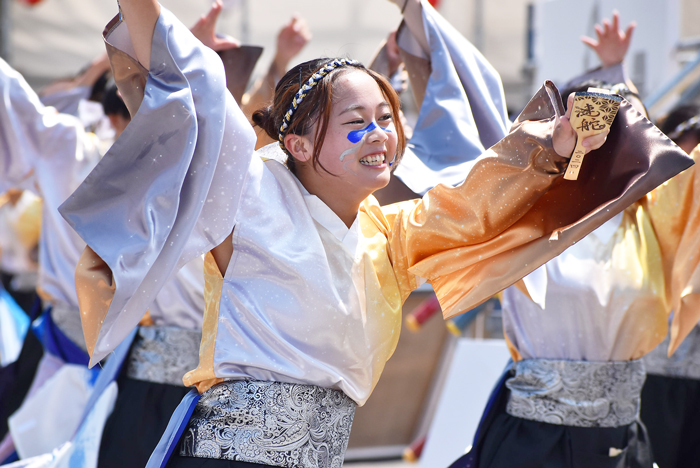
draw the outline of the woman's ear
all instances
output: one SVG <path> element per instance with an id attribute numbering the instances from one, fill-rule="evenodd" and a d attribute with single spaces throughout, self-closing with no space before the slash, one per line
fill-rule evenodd
<path id="1" fill-rule="evenodd" d="M 293 134 L 287 134 L 284 138 L 285 147 L 295 159 L 301 162 L 307 162 L 312 159 L 313 151 L 313 146 L 310 140 L 304 136 Z"/>

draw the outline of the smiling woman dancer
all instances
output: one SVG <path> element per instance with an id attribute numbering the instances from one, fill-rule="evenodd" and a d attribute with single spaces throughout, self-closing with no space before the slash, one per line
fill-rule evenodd
<path id="1" fill-rule="evenodd" d="M 98 166 L 62 208 L 62 213 L 87 243 L 78 274 L 86 339 L 93 364 L 100 361 L 131 331 L 165 279 L 191 257 L 210 250 L 205 262 L 206 302 L 199 366 L 183 378 L 202 395 L 184 399 L 148 466 L 160 466 L 180 441 L 168 466 L 220 466 L 341 467 L 355 407 L 366 402 L 398 340 L 402 303 L 424 278 L 432 282 L 445 310 L 468 308 L 513 282 L 510 263 L 500 262 L 498 255 L 545 237 L 565 225 L 539 213 L 522 220 L 562 173 L 576 139 L 551 84 L 541 91 L 531 113 L 539 120 L 521 121 L 476 164 L 464 183 L 457 188 L 437 187 L 420 199 L 381 208 L 370 194 L 387 183 L 406 146 L 402 128 L 395 125 L 399 100 L 385 79 L 348 59 L 312 60 L 292 68 L 278 84 L 273 105 L 256 113 L 255 121 L 279 142 L 262 152 L 287 156 L 287 167 L 273 159 L 265 161 L 253 154 L 254 132 L 226 89 L 221 62 L 166 10 L 152 0 L 122 0 L 123 19 L 107 26 L 106 37 L 116 79 L 130 108 L 138 110 L 129 126 Z M 474 283 L 463 282 L 475 269 L 489 281 L 476 295 Z M 602 146 L 606 133 L 583 140 L 588 150 Z M 600 223 L 623 207 L 604 203 Z M 532 267 L 551 258 L 540 249 Z"/>

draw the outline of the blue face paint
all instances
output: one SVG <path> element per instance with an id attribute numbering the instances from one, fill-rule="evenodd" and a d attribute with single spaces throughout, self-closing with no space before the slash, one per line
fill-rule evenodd
<path id="1" fill-rule="evenodd" d="M 366 134 L 371 132 L 378 128 L 380 128 L 375 122 L 371 122 L 368 126 L 360 130 L 353 131 L 349 132 L 347 137 L 349 141 L 355 144 L 361 141 Z M 391 130 L 387 128 L 383 128 L 381 129 L 388 133 L 391 133 Z"/>
<path id="2" fill-rule="evenodd" d="M 347 137 L 349 141 L 355 144 L 362 140 L 363 137 L 368 133 L 376 129 L 377 127 L 376 122 L 371 122 L 368 126 L 360 130 L 353 131 L 349 132 Z"/>

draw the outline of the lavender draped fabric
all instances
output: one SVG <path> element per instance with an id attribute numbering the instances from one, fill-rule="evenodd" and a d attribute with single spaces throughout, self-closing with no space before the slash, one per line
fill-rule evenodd
<path id="1" fill-rule="evenodd" d="M 406 155 L 394 174 L 412 190 L 422 195 L 437 184 L 457 185 L 464 180 L 471 167 L 471 162 L 504 137 L 510 128 L 510 122 L 507 116 L 503 88 L 499 74 L 472 44 L 465 38 L 427 2 L 422 1 L 423 23 L 430 48 L 430 75 L 418 119 Z M 402 35 L 411 33 L 404 27 L 399 37 L 399 46 L 403 45 Z"/>
<path id="2" fill-rule="evenodd" d="M 61 207 L 62 214 L 111 271 L 116 291 L 96 338 L 85 335 L 92 352 L 91 366 L 102 359 L 122 341 L 138 322 L 166 280 L 188 261 L 219 244 L 231 233 L 243 182 L 242 177 L 229 177 L 229 172 L 235 165 L 248 163 L 253 153 L 255 135 L 227 89 L 223 66 L 214 52 L 200 46 L 194 36 L 164 7 L 154 32 L 150 72 L 145 83 L 143 100 L 128 127 L 85 181 Z M 105 33 L 109 53 L 129 57 L 122 50 L 132 50 L 125 22 L 111 22 Z"/>

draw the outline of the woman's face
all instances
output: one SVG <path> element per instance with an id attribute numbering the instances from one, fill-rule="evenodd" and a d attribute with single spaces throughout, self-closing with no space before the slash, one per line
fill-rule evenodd
<path id="1" fill-rule="evenodd" d="M 390 179 L 391 165 L 396 154 L 397 137 L 390 105 L 374 79 L 362 71 L 351 71 L 345 73 L 335 81 L 333 91 L 334 98 L 327 130 L 318 161 L 333 175 L 338 188 L 343 187 L 365 192 L 364 197 L 387 185 Z M 317 173 L 327 175 L 321 169 Z"/>

